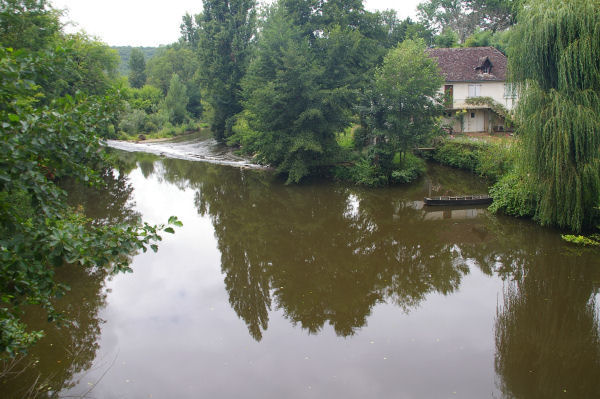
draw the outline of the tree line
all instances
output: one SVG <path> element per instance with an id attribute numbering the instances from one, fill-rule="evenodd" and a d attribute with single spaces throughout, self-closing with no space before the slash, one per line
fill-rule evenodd
<path id="1" fill-rule="evenodd" d="M 216 138 L 275 167 L 290 183 L 315 175 L 330 175 L 370 186 L 411 181 L 424 170 L 423 161 L 413 156 L 411 150 L 438 135 L 442 101 L 437 92 L 442 83 L 434 62 L 424 54 L 426 46 L 495 46 L 508 55 L 511 80 L 519 87 L 521 100 L 516 113 L 518 155 L 515 164 L 493 189 L 496 210 L 533 218 L 543 225 L 555 225 L 575 232 L 597 228 L 600 199 L 600 34 L 600 4 L 598 0 L 561 1 L 557 0 L 427 0 L 418 5 L 418 22 L 398 20 L 393 11 L 371 13 L 365 10 L 362 1 L 279 0 L 262 10 L 251 0 L 205 1 L 202 14 L 183 16 L 181 43 L 199 54 L 200 80 L 206 89 L 205 100 L 211 112 L 211 129 Z"/>

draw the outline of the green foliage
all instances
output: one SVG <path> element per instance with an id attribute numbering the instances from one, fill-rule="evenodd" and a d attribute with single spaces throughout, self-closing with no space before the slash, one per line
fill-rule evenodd
<path id="1" fill-rule="evenodd" d="M 122 107 L 122 98 L 112 86 L 117 54 L 104 45 L 80 34 L 64 35 L 59 28 L 58 14 L 48 7 L 46 1 L 3 1 L 1 10 L 0 39 L 3 45 L 20 47 L 19 50 L 0 48 L 0 184 L 0 357 L 13 356 L 21 352 L 42 336 L 42 331 L 30 331 L 20 318 L 25 305 L 38 305 L 47 310 L 49 321 L 59 317 L 53 306 L 55 299 L 68 289 L 54 280 L 55 269 L 65 264 L 77 264 L 89 271 L 104 267 L 112 272 L 129 271 L 129 256 L 139 250 L 156 249 L 160 231 L 172 232 L 163 226 L 152 226 L 136 221 L 129 223 L 95 223 L 83 216 L 81 210 L 68 206 L 66 193 L 58 185 L 69 178 L 85 184 L 98 185 L 103 183 L 98 170 L 107 168 L 99 138 L 113 134 L 119 111 Z M 32 41 L 18 35 L 32 32 Z"/>
<path id="2" fill-rule="evenodd" d="M 233 125 L 232 130 L 233 134 L 227 139 L 227 145 L 232 146 L 240 146 L 243 152 L 247 154 L 253 154 L 259 151 L 258 144 L 261 134 L 250 127 L 249 118 L 250 116 L 248 111 L 244 111 L 235 116 L 235 122 Z"/>
<path id="3" fill-rule="evenodd" d="M 127 112 L 121 117 L 119 125 L 119 129 L 131 135 L 135 135 L 143 131 L 146 123 L 147 115 L 143 110 L 133 109 Z"/>
<path id="4" fill-rule="evenodd" d="M 35 52 L 50 49 L 56 37 L 60 36 L 62 27 L 59 18 L 63 13 L 50 7 L 49 2 L 45 0 L 2 0 L 0 7 L 0 46 L 12 48 L 16 50 L 21 49 L 27 49 Z"/>
<path id="5" fill-rule="evenodd" d="M 367 157 L 363 157 L 350 166 L 344 165 L 339 165 L 334 168 L 333 173 L 337 180 L 346 181 L 359 185 L 374 187 L 379 187 L 394 184 L 402 184 L 409 183 L 415 180 L 426 171 L 426 165 L 424 160 L 410 153 L 401 158 L 399 152 L 388 158 L 389 164 L 385 167 L 383 162 L 374 162 L 373 158 L 377 157 L 381 158 L 386 155 L 372 148 Z"/>
<path id="6" fill-rule="evenodd" d="M 231 133 L 231 128 L 234 122 L 232 118 L 242 110 L 240 94 L 240 85 L 249 63 L 254 39 L 256 32 L 256 0 L 204 0 L 203 5 L 203 13 L 195 17 L 196 32 L 190 27 L 191 21 L 184 18 L 184 33 L 187 32 L 184 37 L 195 48 L 200 59 L 200 65 L 199 72 L 208 91 L 207 99 L 213 110 L 211 128 L 217 140 L 224 141 Z"/>
<path id="7" fill-rule="evenodd" d="M 600 236 L 596 234 L 591 237 L 584 236 L 578 235 L 561 235 L 561 238 L 567 242 L 578 245 L 585 246 L 600 246 Z"/>
<path id="8" fill-rule="evenodd" d="M 495 31 L 481 29 L 477 29 L 472 35 L 468 37 L 463 45 L 465 47 L 483 47 L 490 46 L 494 47 L 506 55 L 508 50 L 510 37 L 512 33 L 512 29 L 508 29 L 499 31 Z"/>
<path id="9" fill-rule="evenodd" d="M 491 46 L 492 38 L 494 33 L 488 30 L 476 29 L 474 33 L 465 40 L 464 47 L 486 47 Z"/>
<path id="10" fill-rule="evenodd" d="M 134 48 L 131 52 L 129 63 L 129 82 L 132 88 L 140 88 L 144 86 L 146 82 L 146 64 L 143 52 L 139 48 Z"/>
<path id="11" fill-rule="evenodd" d="M 350 150 L 354 148 L 355 147 L 353 130 L 352 127 L 348 127 L 342 132 L 336 134 L 336 141 L 339 146 L 343 149 Z"/>
<path id="12" fill-rule="evenodd" d="M 523 0 L 425 0 L 417 6 L 419 20 L 430 29 L 436 32 L 440 32 L 445 29 L 450 29 L 458 33 L 459 43 L 464 43 L 467 38 L 472 35 L 480 28 L 494 32 L 505 30 L 516 23 L 518 14 L 522 6 Z"/>
<path id="13" fill-rule="evenodd" d="M 45 44 L 50 49 L 38 52 L 39 56 L 47 60 L 47 62 L 36 67 L 36 83 L 41 86 L 43 94 L 47 100 L 67 95 L 74 96 L 78 91 L 94 95 L 103 95 L 112 89 L 116 75 L 116 69 L 118 62 L 118 55 L 105 44 L 92 39 L 82 33 L 57 36 L 53 42 Z"/>
<path id="14" fill-rule="evenodd" d="M 459 46 L 459 38 L 458 34 L 453 29 L 449 28 L 445 28 L 441 33 L 434 38 L 434 42 L 437 47 L 442 48 L 451 48 Z"/>
<path id="15" fill-rule="evenodd" d="M 489 208 L 491 212 L 501 212 L 508 215 L 519 217 L 533 217 L 537 201 L 537 192 L 529 177 L 521 168 L 517 167 L 500 178 L 489 190 L 494 201 Z"/>
<path id="16" fill-rule="evenodd" d="M 416 156 L 411 153 L 407 153 L 397 164 L 391 174 L 391 183 L 409 183 L 417 179 L 421 175 L 425 173 L 426 169 L 426 165 L 424 160 Z"/>
<path id="17" fill-rule="evenodd" d="M 149 114 L 157 112 L 163 97 L 162 91 L 158 88 L 150 85 L 145 85 L 141 88 L 137 89 L 131 89 L 127 91 L 127 99 L 132 108 L 142 110 L 146 113 Z"/>
<path id="18" fill-rule="evenodd" d="M 187 94 L 185 85 L 181 81 L 178 75 L 174 74 L 171 79 L 169 89 L 164 104 L 169 116 L 170 122 L 174 124 L 180 124 L 184 122 L 187 116 L 186 107 L 189 100 Z"/>
<path id="19" fill-rule="evenodd" d="M 442 112 L 441 99 L 437 92 L 443 83 L 437 64 L 426 55 L 424 41 L 406 40 L 387 54 L 381 67 L 376 70 L 373 88 L 365 94 L 361 110 L 361 121 L 371 146 L 370 160 L 378 166 L 387 179 L 391 179 L 394 168 L 392 164 L 393 157 L 399 152 L 400 159 L 404 159 L 413 149 L 424 143 L 436 134 L 436 119 Z"/>
<path id="20" fill-rule="evenodd" d="M 186 87 L 186 92 L 189 99 L 186 107 L 187 111 L 192 117 L 197 118 L 201 116 L 203 109 L 201 99 L 202 101 L 200 75 L 200 65 L 198 57 L 194 50 L 179 44 L 175 44 L 159 49 L 153 58 L 148 61 L 146 70 L 149 84 L 161 89 L 164 96 L 166 96 L 174 73 L 178 75 L 181 81 Z"/>
<path id="21" fill-rule="evenodd" d="M 436 149 L 433 158 L 440 163 L 454 167 L 469 170 L 487 178 L 493 181 L 497 181 L 513 167 L 517 156 L 515 147 L 508 142 L 503 141 L 491 142 L 481 140 L 464 138 L 466 139 L 445 139 Z"/>
<path id="22" fill-rule="evenodd" d="M 245 107 L 250 131 L 260 132 L 255 143 L 261 160 L 276 167 L 280 173 L 288 176 L 288 182 L 298 182 L 304 177 L 334 163 L 338 146 L 334 135 L 348 126 L 350 101 L 353 92 L 346 87 L 351 74 L 347 72 L 340 72 L 339 79 L 326 73 L 328 67 L 321 64 L 314 46 L 310 45 L 310 37 L 303 35 L 303 28 L 291 24 L 285 8 L 276 5 L 270 10 L 259 40 L 256 57 L 252 62 L 242 83 Z M 350 61 L 345 59 L 339 65 L 340 71 Z M 328 48 L 327 43 L 320 43 L 318 49 Z"/>
<path id="23" fill-rule="evenodd" d="M 445 30 L 456 32 L 459 42 L 463 42 L 474 30 L 478 23 L 478 19 L 476 14 L 467 12 L 466 7 L 466 1 L 456 0 L 425 0 L 417 6 L 417 12 L 419 20 L 429 28 L 437 32 Z"/>
<path id="24" fill-rule="evenodd" d="M 129 76 L 130 68 L 129 70 L 130 58 L 133 47 L 129 46 L 111 46 L 111 49 L 116 50 L 121 60 L 118 69 L 118 73 L 122 76 Z M 156 54 L 160 47 L 136 47 L 143 52 L 145 60 L 150 60 Z"/>
<path id="25" fill-rule="evenodd" d="M 521 84 L 522 93 L 517 111 L 520 127 L 519 132 L 523 138 L 525 161 L 539 192 L 540 199 L 536 209 L 536 218 L 542 225 L 554 225 L 577 231 L 593 227 L 598 216 L 597 206 L 600 196 L 600 3 L 596 0 L 575 0 L 567 2 L 556 0 L 533 0 L 521 13 L 510 42 L 509 57 L 513 78 Z"/>
<path id="26" fill-rule="evenodd" d="M 345 176 L 345 180 L 353 181 L 355 184 L 375 187 L 387 185 L 388 181 L 387 177 L 382 173 L 379 166 L 372 163 L 368 158 L 363 158 L 356 163 L 349 171 L 349 175 Z M 341 178 L 341 175 L 337 176 Z"/>

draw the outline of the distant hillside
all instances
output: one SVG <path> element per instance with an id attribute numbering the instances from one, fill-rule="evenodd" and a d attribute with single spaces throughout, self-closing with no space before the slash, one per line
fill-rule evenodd
<path id="1" fill-rule="evenodd" d="M 113 46 L 110 48 L 117 50 L 121 59 L 121 62 L 119 66 L 119 73 L 124 76 L 127 76 L 129 73 L 129 63 L 131 51 L 134 47 L 130 46 Z M 144 54 L 146 62 L 155 55 L 159 48 L 160 47 L 137 47 L 141 49 Z"/>

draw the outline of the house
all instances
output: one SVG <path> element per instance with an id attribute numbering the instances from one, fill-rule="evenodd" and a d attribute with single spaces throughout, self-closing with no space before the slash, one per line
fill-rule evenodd
<path id="1" fill-rule="evenodd" d="M 485 132 L 502 131 L 506 129 L 504 115 L 509 111 L 513 109 L 517 101 L 516 90 L 511 84 L 506 82 L 507 72 L 507 57 L 494 47 L 471 47 L 469 48 L 447 48 L 429 49 L 427 54 L 437 59 L 441 72 L 445 79 L 445 83 L 441 90 L 444 94 L 446 103 L 445 124 L 455 132 Z"/>

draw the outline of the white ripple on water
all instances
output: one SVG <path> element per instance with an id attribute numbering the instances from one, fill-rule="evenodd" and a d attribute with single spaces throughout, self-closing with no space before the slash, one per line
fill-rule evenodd
<path id="1" fill-rule="evenodd" d="M 266 166 L 255 164 L 249 159 L 233 154 L 230 149 L 217 143 L 213 138 L 206 140 L 197 140 L 177 142 L 171 141 L 149 142 L 130 142 L 114 140 L 107 140 L 105 144 L 109 147 L 130 152 L 144 152 L 166 157 L 194 161 L 206 162 L 216 164 L 226 165 L 243 168 L 262 169 L 267 169 Z"/>

